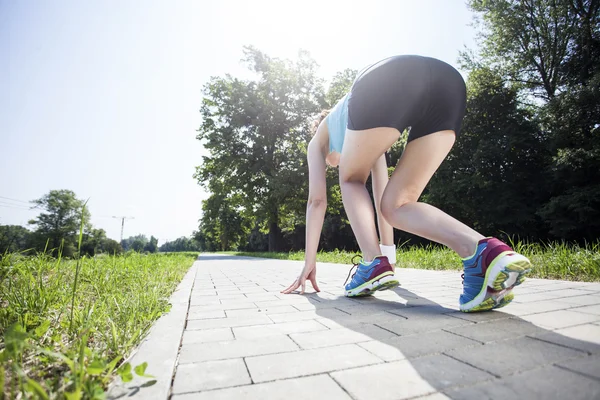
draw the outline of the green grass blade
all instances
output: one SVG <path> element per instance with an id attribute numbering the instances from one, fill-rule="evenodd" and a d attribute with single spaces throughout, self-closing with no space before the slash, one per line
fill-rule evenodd
<path id="1" fill-rule="evenodd" d="M 35 394 L 37 399 L 38 398 L 44 400 L 48 400 L 49 398 L 48 394 L 47 393 L 40 384 L 31 379 L 27 378 L 25 385 L 25 387 L 26 391 L 32 394 Z"/>
<path id="2" fill-rule="evenodd" d="M 69 331 L 72 335 L 72 327 L 74 307 L 75 297 L 80 270 L 81 264 L 81 247 L 83 234 L 83 230 L 85 221 L 84 218 L 87 200 L 82 207 L 80 228 L 78 244 L 78 253 L 75 278 L 73 284 L 72 296 L 71 301 L 71 310 L 69 324 Z"/>

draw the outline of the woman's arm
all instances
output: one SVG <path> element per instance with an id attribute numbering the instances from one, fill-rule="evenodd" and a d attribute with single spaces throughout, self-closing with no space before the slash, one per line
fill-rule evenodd
<path id="1" fill-rule="evenodd" d="M 309 194 L 306 213 L 306 238 L 305 261 L 310 264 L 316 264 L 316 256 L 327 205 L 326 180 L 326 165 L 321 146 L 317 137 L 315 135 L 309 144 L 308 149 L 309 185 Z"/>
<path id="2" fill-rule="evenodd" d="M 289 287 L 282 291 L 282 293 L 288 294 L 293 292 L 301 286 L 301 295 L 305 290 L 306 280 L 310 280 L 313 287 L 318 293 L 320 291 L 316 279 L 316 256 L 327 205 L 326 180 L 326 167 L 322 144 L 318 132 L 309 143 L 307 156 L 309 169 L 309 196 L 307 204 L 306 217 L 306 235 L 305 264 L 300 275 Z"/>

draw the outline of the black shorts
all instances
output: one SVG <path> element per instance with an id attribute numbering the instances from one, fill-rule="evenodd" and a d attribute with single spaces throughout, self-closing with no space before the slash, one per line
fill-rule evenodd
<path id="1" fill-rule="evenodd" d="M 437 59 L 413 55 L 405 55 L 388 58 L 373 65 L 359 74 L 353 84 L 348 103 L 348 130 L 363 130 L 380 127 L 393 127 L 402 132 L 410 126 L 409 141 L 441 130 L 453 130 L 458 136 L 466 108 L 466 88 L 464 80 L 458 71 L 448 64 Z"/>

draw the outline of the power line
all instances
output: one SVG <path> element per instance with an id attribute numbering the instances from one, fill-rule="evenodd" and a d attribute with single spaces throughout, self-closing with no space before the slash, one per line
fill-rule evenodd
<path id="1" fill-rule="evenodd" d="M 0 204 L 4 204 L 10 206 L 20 207 L 24 207 L 28 209 L 39 209 L 39 206 L 37 205 L 30 205 L 20 204 L 14 203 L 0 199 Z"/>
<path id="2" fill-rule="evenodd" d="M 28 204 L 32 204 L 30 203 L 32 202 L 26 201 L 21 200 L 8 197 L 0 196 L 0 198 L 8 200 L 17 201 L 15 202 L 20 202 Z"/>
<path id="3" fill-rule="evenodd" d="M 7 206 L 11 206 L 16 207 L 25 208 L 29 209 L 34 207 L 31 206 L 27 206 L 23 204 L 17 204 L 5 201 L 0 199 L 0 204 L 3 204 Z"/>
<path id="4" fill-rule="evenodd" d="M 19 207 L 15 205 L 10 205 L 0 204 L 0 207 L 10 208 L 15 209 L 24 210 L 33 211 L 33 208 L 21 207 Z"/>

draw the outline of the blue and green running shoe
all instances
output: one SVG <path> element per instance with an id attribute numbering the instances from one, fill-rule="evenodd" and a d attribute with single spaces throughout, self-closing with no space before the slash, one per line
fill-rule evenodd
<path id="1" fill-rule="evenodd" d="M 487 238 L 479 241 L 475 253 L 470 257 L 463 259 L 463 292 L 459 300 L 461 312 L 470 312 L 485 311 L 502 307 L 510 303 L 514 297 L 512 289 L 523 282 L 526 274 L 530 272 L 532 267 L 529 259 L 515 252 L 506 244 L 495 238 Z"/>
<path id="2" fill-rule="evenodd" d="M 345 285 L 345 296 L 350 297 L 355 297 L 371 295 L 374 291 L 385 290 L 398 286 L 399 282 L 394 275 L 394 268 L 390 265 L 387 256 L 378 256 L 371 263 L 366 263 L 362 260 L 357 264 L 355 264 L 356 270 L 352 277 L 351 282 Z M 350 276 L 349 273 L 346 283 Z"/>

